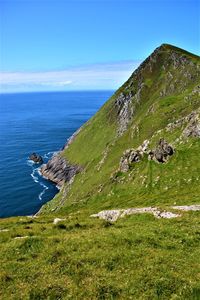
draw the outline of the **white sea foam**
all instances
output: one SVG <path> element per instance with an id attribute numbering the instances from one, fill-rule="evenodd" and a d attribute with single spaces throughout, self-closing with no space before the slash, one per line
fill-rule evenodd
<path id="1" fill-rule="evenodd" d="M 40 167 L 35 168 L 33 167 L 34 163 L 31 163 L 33 162 L 29 160 L 28 159 L 27 164 L 32 167 L 32 173 L 30 174 L 34 182 L 39 184 L 43 189 L 38 196 L 39 200 L 41 201 L 43 196 L 45 193 L 45 191 L 49 189 L 44 183 L 39 180 L 40 173 L 39 168 Z"/>
<path id="2" fill-rule="evenodd" d="M 39 178 L 36 176 L 35 175 L 36 171 L 37 173 L 37 167 L 35 170 L 34 168 L 31 174 L 32 179 L 33 177 L 34 182 L 38 183 L 39 182 Z"/>
<path id="3" fill-rule="evenodd" d="M 35 163 L 31 160 L 28 159 L 27 161 L 27 165 L 31 167 L 32 167 L 32 171 L 31 176 L 34 182 L 40 185 L 43 189 L 38 196 L 39 200 L 42 201 L 42 198 L 45 193 L 49 188 L 49 187 L 44 184 L 44 183 L 40 181 L 40 177 L 46 178 L 44 177 L 43 177 L 40 171 L 40 167 L 34 168 Z M 50 159 L 53 155 L 58 153 L 58 150 L 57 152 L 53 151 L 47 152 L 49 153 L 44 154 L 44 158 L 46 159 Z M 59 189 L 58 185 L 57 188 Z"/>
<path id="4" fill-rule="evenodd" d="M 56 188 L 59 190 L 62 188 L 58 185 L 56 185 Z"/>
<path id="5" fill-rule="evenodd" d="M 31 174 L 31 176 L 36 184 L 37 183 L 40 181 L 38 181 L 38 177 L 34 176 L 32 172 Z"/>
<path id="6" fill-rule="evenodd" d="M 27 160 L 27 165 L 29 166 L 33 166 L 34 164 L 35 163 L 31 160 Z"/>
<path id="7" fill-rule="evenodd" d="M 48 159 L 53 155 L 57 153 L 58 152 L 52 151 L 49 152 L 45 154 L 44 153 L 44 158 Z"/>
<path id="8" fill-rule="evenodd" d="M 46 190 L 48 190 L 48 187 L 42 183 L 40 181 L 39 183 L 44 189 L 43 190 L 39 195 L 39 200 L 41 201 L 42 200 L 42 196 L 43 196 Z"/>

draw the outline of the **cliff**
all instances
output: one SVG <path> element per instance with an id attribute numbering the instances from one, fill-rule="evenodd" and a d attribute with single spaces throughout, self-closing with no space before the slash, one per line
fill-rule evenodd
<path id="1" fill-rule="evenodd" d="M 70 181 L 80 170 L 80 167 L 75 165 L 71 165 L 68 161 L 63 158 L 62 157 L 60 153 L 59 154 L 55 154 L 48 163 L 43 165 L 40 170 L 41 174 L 47 179 L 55 183 L 60 187 L 66 182 Z"/>
<path id="2" fill-rule="evenodd" d="M 199 57 L 179 48 L 164 43 L 154 51 L 133 73 L 129 79 L 115 93 L 96 114 L 93 118 L 82 127 L 58 155 L 42 168 L 43 175 L 64 187 L 51 203 L 47 204 L 43 209 L 48 211 L 48 207 L 58 210 L 74 203 L 87 203 L 90 207 L 90 202 L 98 201 L 99 208 L 106 208 L 108 204 L 116 207 L 145 203 L 149 205 L 160 203 L 171 203 L 173 198 L 176 202 L 191 198 L 187 191 L 189 185 L 194 199 L 198 198 L 199 187 L 192 174 L 197 174 L 199 164 L 194 163 L 199 141 L 200 74 Z M 173 155 L 169 155 L 159 144 L 162 139 L 172 148 Z M 145 140 L 148 145 L 145 151 L 140 151 Z M 167 191 L 169 197 L 167 201 L 164 195 Z M 73 177 L 73 182 L 69 187 L 68 183 Z M 176 183 L 171 179 L 174 175 L 176 179 Z M 188 166 L 190 172 L 186 171 Z"/>

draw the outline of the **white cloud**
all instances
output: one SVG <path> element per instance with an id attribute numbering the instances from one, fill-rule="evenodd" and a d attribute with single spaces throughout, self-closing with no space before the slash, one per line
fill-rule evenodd
<path id="1" fill-rule="evenodd" d="M 62 81 L 58 82 L 60 81 L 56 82 L 57 81 L 42 82 L 38 83 L 38 85 L 49 86 L 53 86 L 57 87 L 55 86 L 59 87 L 66 86 L 72 83 L 72 81 L 70 80 L 66 80 L 68 81 Z"/>
<path id="2" fill-rule="evenodd" d="M 121 61 L 123 62 L 106 63 L 75 67 L 68 68 L 64 70 L 53 71 L 37 72 L 0 72 L 0 91 L 3 92 L 28 91 L 57 90 L 67 90 L 90 89 L 115 89 L 121 85 L 127 79 L 140 63 L 139 61 Z"/>

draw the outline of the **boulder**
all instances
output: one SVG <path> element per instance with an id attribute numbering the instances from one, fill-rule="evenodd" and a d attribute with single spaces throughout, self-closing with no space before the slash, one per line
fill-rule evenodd
<path id="1" fill-rule="evenodd" d="M 60 222 L 65 221 L 67 219 L 56 218 L 53 220 L 53 224 L 56 225 Z"/>
<path id="2" fill-rule="evenodd" d="M 128 171 L 129 170 L 129 166 L 128 159 L 125 157 L 121 157 L 120 164 L 120 171 L 123 172 L 123 173 Z"/>
<path id="3" fill-rule="evenodd" d="M 122 173 L 126 172 L 130 169 L 131 165 L 132 164 L 141 161 L 142 157 L 143 157 L 144 153 L 147 153 L 148 145 L 149 145 L 149 141 L 147 140 L 145 140 L 142 145 L 141 145 L 136 149 L 129 149 L 125 150 L 120 160 L 119 168 Z"/>
<path id="4" fill-rule="evenodd" d="M 189 123 L 189 124 L 185 129 L 183 132 L 184 136 L 187 137 L 200 137 L 200 122 L 198 120 L 194 120 L 194 121 Z"/>
<path id="5" fill-rule="evenodd" d="M 139 162 L 141 160 L 141 156 L 142 156 L 140 152 L 137 150 L 131 149 L 126 150 L 123 154 L 123 155 L 120 160 L 120 164 L 119 168 L 121 172 L 127 172 L 129 169 L 132 163 L 137 162 Z"/>
<path id="6" fill-rule="evenodd" d="M 158 143 L 158 145 L 156 149 L 150 151 L 149 154 L 149 160 L 155 160 L 161 163 L 163 163 L 167 161 L 168 157 L 174 154 L 174 150 L 172 146 L 168 144 L 168 143 L 165 139 L 161 138 Z"/>
<path id="7" fill-rule="evenodd" d="M 43 160 L 41 156 L 35 153 L 33 153 L 29 156 L 29 160 L 31 160 L 35 162 L 36 163 L 42 164 L 43 162 Z"/>

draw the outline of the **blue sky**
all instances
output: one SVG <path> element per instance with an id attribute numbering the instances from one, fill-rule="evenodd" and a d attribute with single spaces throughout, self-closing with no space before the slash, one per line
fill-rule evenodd
<path id="1" fill-rule="evenodd" d="M 0 0 L 0 92 L 59 90 L 115 89 L 125 81 L 136 67 L 158 46 L 163 43 L 169 43 L 197 54 L 200 54 L 200 8 L 199 1 L 195 0 L 94 0 L 87 1 L 83 0 Z"/>

